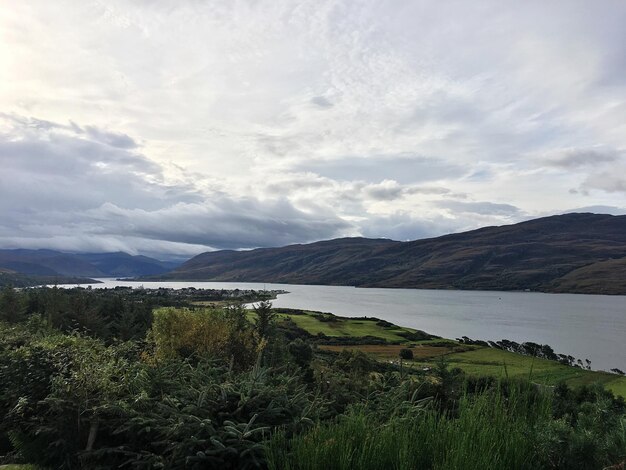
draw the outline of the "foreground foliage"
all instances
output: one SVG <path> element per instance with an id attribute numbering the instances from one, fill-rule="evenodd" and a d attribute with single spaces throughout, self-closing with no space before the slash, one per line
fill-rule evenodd
<path id="1" fill-rule="evenodd" d="M 559 398 L 538 392 L 526 384 L 500 384 L 496 388 L 483 390 L 479 394 L 462 396 L 456 408 L 442 413 L 429 406 L 418 407 L 419 411 L 408 415 L 397 415 L 381 420 L 367 405 L 354 407 L 345 414 L 330 422 L 319 424 L 307 433 L 289 438 L 279 433 L 274 436 L 269 447 L 269 469 L 377 469 L 384 468 L 407 469 L 579 469 L 596 469 L 605 467 L 624 458 L 626 447 L 626 420 L 614 412 L 614 404 L 597 389 L 585 391 L 589 394 L 583 402 L 569 401 L 578 404 L 562 415 L 555 407 L 564 405 Z"/>
<path id="2" fill-rule="evenodd" d="M 497 469 L 598 469 L 626 461 L 626 408 L 624 400 L 597 386 L 543 388 L 526 381 L 471 378 L 440 360 L 430 371 L 399 369 L 395 365 L 376 360 L 359 350 L 336 353 L 318 349 L 310 336 L 278 320 L 267 303 L 258 304 L 255 321 L 239 306 L 212 309 L 160 308 L 147 323 L 143 314 L 120 320 L 120 312 L 140 311 L 141 303 L 134 305 L 122 299 L 102 317 L 104 325 L 127 322 L 127 328 L 69 329 L 67 318 L 76 318 L 76 310 L 42 308 L 39 314 L 26 310 L 23 294 L 11 293 L 1 305 L 4 320 L 0 325 L 0 452 L 8 463 L 22 462 L 53 469 L 99 468 L 162 469 L 252 468 L 291 469 L 393 468 L 456 469 L 466 468 Z M 54 305 L 71 305 L 62 291 L 41 292 Z M 129 338 L 123 331 L 135 331 Z"/>

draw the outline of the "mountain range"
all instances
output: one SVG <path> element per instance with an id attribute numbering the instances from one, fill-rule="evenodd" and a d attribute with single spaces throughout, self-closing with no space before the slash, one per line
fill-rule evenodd
<path id="1" fill-rule="evenodd" d="M 368 287 L 505 290 L 520 290 L 604 294 L 626 294 L 626 216 L 585 213 L 574 213 L 535 219 L 511 225 L 489 227 L 440 237 L 403 242 L 384 239 L 346 238 L 275 248 L 263 248 L 246 251 L 221 250 L 197 255 L 169 273 L 152 277 L 164 280 L 199 280 L 341 285 Z"/>
<path id="2" fill-rule="evenodd" d="M 626 294 L 626 216 L 585 213 L 574 213 L 535 219 L 511 225 L 489 227 L 433 238 L 402 242 L 387 239 L 345 238 L 274 248 L 262 248 L 246 251 L 225 250 L 201 253 L 182 264 L 122 253 L 68 253 L 51 250 L 0 250 L 0 278 L 17 286 L 28 276 L 30 285 L 44 278 L 49 282 L 63 278 L 132 277 L 148 280 L 197 280 L 339 285 L 369 287 L 505 290 L 524 290 L 597 294 Z"/>
<path id="3" fill-rule="evenodd" d="M 6 249 L 0 251 L 0 272 L 11 273 L 17 273 L 30 276 L 59 277 L 130 277 L 161 274 L 174 269 L 180 263 L 162 261 L 144 256 L 133 256 L 123 252 L 107 253 L 66 253 L 52 250 Z"/>

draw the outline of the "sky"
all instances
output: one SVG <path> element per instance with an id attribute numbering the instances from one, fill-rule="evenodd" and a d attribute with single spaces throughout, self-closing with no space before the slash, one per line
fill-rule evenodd
<path id="1" fill-rule="evenodd" d="M 347 236 L 380 237 L 411 240 L 573 211 L 626 214 L 626 4 L 621 0 L 595 2 L 572 0 L 552 1 L 284 0 L 78 1 L 0 0 L 0 248 L 47 248 L 76 252 L 123 251 L 160 257 L 187 257 L 209 250 L 279 246 Z"/>

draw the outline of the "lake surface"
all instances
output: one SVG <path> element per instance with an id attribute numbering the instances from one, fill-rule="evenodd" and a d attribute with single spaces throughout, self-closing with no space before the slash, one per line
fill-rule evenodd
<path id="1" fill-rule="evenodd" d="M 593 369 L 626 368 L 626 296 L 613 296 L 516 292 L 359 288 L 340 286 L 326 286 L 225 282 L 129 282 L 102 278 L 103 284 L 92 284 L 94 288 L 125 286 L 152 288 L 166 287 L 170 288 L 245 289 L 285 290 L 290 293 L 281 295 L 272 303 L 275 307 L 298 308 L 329 312 L 346 317 L 365 316 L 377 317 L 399 325 L 423 330 L 429 333 L 449 338 L 456 338 L 464 335 L 474 339 L 493 340 L 510 339 L 518 342 L 531 341 L 552 346 L 557 353 L 569 354 L 581 359 L 590 358 Z"/>

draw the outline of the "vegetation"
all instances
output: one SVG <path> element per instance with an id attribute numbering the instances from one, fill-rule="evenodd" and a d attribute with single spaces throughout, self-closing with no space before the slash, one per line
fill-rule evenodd
<path id="1" fill-rule="evenodd" d="M 571 469 L 598 469 L 623 456 L 626 448 L 626 436 L 623 430 L 624 419 L 612 412 L 614 404 L 597 390 L 585 390 L 594 397 L 589 400 L 570 395 L 570 389 L 562 388 L 553 396 L 539 393 L 526 384 L 500 382 L 496 387 L 482 390 L 471 395 L 466 392 L 458 400 L 455 409 L 443 412 L 413 397 L 400 402 L 394 397 L 398 409 L 389 416 L 382 415 L 377 404 L 356 406 L 335 420 L 318 424 L 306 433 L 288 438 L 283 434 L 275 434 L 269 445 L 269 469 L 374 469 L 386 468 L 409 469 L 429 468 L 436 469 L 529 469 L 548 468 Z M 570 405 L 577 410 L 574 416 L 563 412 Z M 613 426 L 618 427 L 616 433 L 606 431 Z"/>
<path id="2" fill-rule="evenodd" d="M 595 469 L 619 465 L 626 460 L 626 403 L 598 384 L 590 383 L 598 373 L 539 358 L 534 359 L 532 372 L 513 360 L 533 361 L 532 357 L 427 336 L 424 339 L 408 339 L 400 328 L 376 319 L 346 319 L 316 313 L 275 311 L 267 301 L 267 295 L 256 293 L 258 302 L 251 313 L 238 304 L 211 307 L 196 305 L 194 296 L 162 292 L 60 290 L 60 288 L 14 291 L 7 288 L 0 294 L 0 453 L 4 464 L 28 464 L 40 469 L 191 469 L 222 468 L 316 469 L 371 468 Z M 547 363 L 585 377 L 576 387 L 562 382 L 553 388 L 538 386 L 535 374 L 543 374 Z M 341 331 L 359 331 L 367 325 L 367 337 L 331 336 L 303 328 L 309 323 L 297 323 L 300 316 L 325 324 L 342 322 Z M 468 370 L 480 361 L 492 364 L 497 361 L 490 354 L 505 354 L 508 374 L 498 377 L 477 374 Z M 410 330 L 408 338 L 422 338 L 422 335 Z M 393 351 L 389 357 L 371 348 Z"/>
<path id="3" fill-rule="evenodd" d="M 328 343 L 333 343 L 330 339 L 334 339 L 341 344 L 340 337 L 352 339 L 366 337 L 378 338 L 391 343 L 401 343 L 410 339 L 414 341 L 431 339 L 435 337 L 424 332 L 410 328 L 400 327 L 385 321 L 373 317 L 353 318 L 345 318 L 336 316 L 330 313 L 326 313 L 287 309 L 276 309 L 278 319 L 289 319 L 298 327 L 313 335 L 329 338 Z"/>

